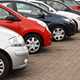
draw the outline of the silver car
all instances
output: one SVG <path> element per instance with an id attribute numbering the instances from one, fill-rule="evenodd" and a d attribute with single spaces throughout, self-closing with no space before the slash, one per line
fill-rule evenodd
<path id="1" fill-rule="evenodd" d="M 11 69 L 20 69 L 24 67 L 26 67 L 26 66 L 28 63 L 28 50 L 26 46 L 25 47 L 25 43 L 22 37 L 17 33 L 13 31 L 6 28 L 0 26 L 0 78 L 2 78 L 6 76 Z"/>

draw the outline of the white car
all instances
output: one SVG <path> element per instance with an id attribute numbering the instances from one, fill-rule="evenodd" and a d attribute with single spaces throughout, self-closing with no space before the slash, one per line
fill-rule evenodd
<path id="1" fill-rule="evenodd" d="M 25 47 L 25 43 L 22 37 L 17 33 L 13 31 L 6 28 L 0 26 L 0 80 L 1 80 L 1 78 L 5 77 L 12 68 L 13 70 L 16 69 L 20 69 L 26 67 L 26 66 L 28 62 L 28 50 L 26 46 Z"/>
<path id="2" fill-rule="evenodd" d="M 57 14 L 61 15 L 74 20 L 76 24 L 76 26 L 79 28 L 76 30 L 80 31 L 80 15 L 73 13 L 65 11 L 57 11 L 53 8 L 47 4 L 41 1 L 33 0 L 28 0 L 28 2 L 31 2 L 38 6 L 40 6 L 40 7 L 45 9 L 47 11 L 54 14 L 54 13 Z"/>

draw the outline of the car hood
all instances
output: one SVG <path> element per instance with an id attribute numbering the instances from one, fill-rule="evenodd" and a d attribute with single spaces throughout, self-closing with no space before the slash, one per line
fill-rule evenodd
<path id="1" fill-rule="evenodd" d="M 68 19 L 67 17 L 57 14 L 51 14 L 45 17 L 45 19 L 46 21 L 56 23 L 61 24 L 71 22 L 71 19 Z"/>
<path id="2" fill-rule="evenodd" d="M 2 26 L 0 26 L 0 31 L 1 35 L 5 36 L 5 39 L 9 39 L 19 35 L 19 34 L 9 29 Z"/>
<path id="3" fill-rule="evenodd" d="M 70 18 L 75 18 L 80 17 L 78 14 L 73 13 L 65 11 L 57 11 L 56 14 L 62 15 L 67 17 Z"/>

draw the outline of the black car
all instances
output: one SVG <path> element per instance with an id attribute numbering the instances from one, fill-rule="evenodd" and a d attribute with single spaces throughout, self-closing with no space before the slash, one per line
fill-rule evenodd
<path id="1" fill-rule="evenodd" d="M 53 34 L 53 39 L 57 41 L 60 41 L 66 38 L 66 37 L 70 37 L 70 36 L 75 34 L 76 29 L 74 21 L 67 18 L 63 16 L 56 14 L 52 14 L 35 5 L 31 3 L 24 1 L 0 1 L 0 3 L 2 3 L 7 6 L 18 12 L 27 17 L 27 16 L 39 19 L 43 21 L 47 24 L 49 29 Z"/>

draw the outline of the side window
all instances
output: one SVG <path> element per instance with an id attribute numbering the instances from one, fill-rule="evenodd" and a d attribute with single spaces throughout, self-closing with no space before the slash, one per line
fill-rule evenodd
<path id="1" fill-rule="evenodd" d="M 8 15 L 9 17 L 9 13 L 5 10 L 1 8 L 0 9 L 0 19 L 5 19 Z"/>
<path id="2" fill-rule="evenodd" d="M 12 6 L 11 3 L 3 3 L 1 4 L 7 7 L 11 7 Z"/>
<path id="3" fill-rule="evenodd" d="M 57 2 L 50 2 L 52 3 L 48 4 L 56 10 L 62 10 L 62 11 L 66 9 L 67 8 L 64 4 Z"/>
<path id="4" fill-rule="evenodd" d="M 39 6 L 44 9 L 44 10 L 49 11 L 49 8 L 45 5 L 41 3 L 31 2 L 33 3 L 38 6 Z"/>
<path id="5" fill-rule="evenodd" d="M 37 15 L 41 13 L 40 9 L 39 9 L 34 6 L 27 4 L 19 3 L 15 4 L 17 5 L 17 11 L 24 14 L 29 15 L 27 14 L 32 15 Z"/>
<path id="6" fill-rule="evenodd" d="M 49 11 L 49 8 L 46 6 L 42 4 L 39 5 L 44 9 L 44 10 Z"/>
<path id="7" fill-rule="evenodd" d="M 17 11 L 16 4 L 17 3 L 13 3 L 9 2 L 7 3 L 1 3 L 5 6 L 11 8 L 16 11 Z"/>
<path id="8" fill-rule="evenodd" d="M 65 1 L 64 4 L 68 6 L 77 6 L 77 5 L 76 1 Z"/>
<path id="9" fill-rule="evenodd" d="M 40 6 L 40 4 L 35 2 L 31 2 L 34 4 L 38 6 Z"/>
<path id="10" fill-rule="evenodd" d="M 77 5 L 80 5 L 80 1 L 76 1 Z"/>

